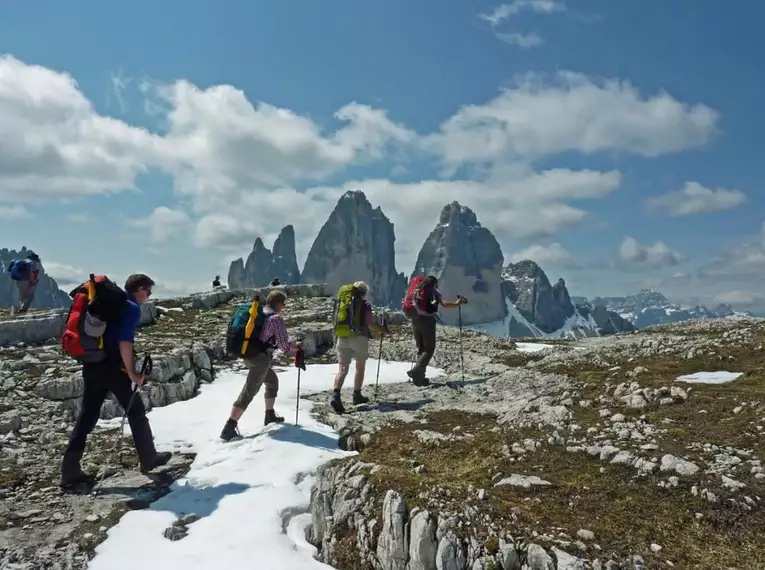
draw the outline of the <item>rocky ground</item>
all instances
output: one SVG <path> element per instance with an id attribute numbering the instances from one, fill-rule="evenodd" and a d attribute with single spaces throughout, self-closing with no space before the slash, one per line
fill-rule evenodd
<path id="1" fill-rule="evenodd" d="M 0 348 L 0 545 L 0 568 L 32 570 L 84 568 L 108 530 L 129 509 L 143 508 L 167 492 L 172 482 L 186 473 L 194 455 L 178 456 L 167 466 L 147 475 L 141 475 L 129 432 L 123 439 L 121 456 L 115 456 L 98 495 L 62 493 L 58 486 L 60 461 L 80 405 L 82 390 L 80 366 L 63 354 L 55 338 L 46 339 L 60 325 L 58 312 L 31 311 L 29 317 L 0 316 L 0 338 L 6 340 Z M 214 381 L 216 371 L 233 364 L 223 358 L 223 341 L 233 304 L 245 301 L 252 292 L 234 294 L 224 292 L 158 302 L 160 309 L 147 307 L 151 315 L 136 337 L 138 354 L 151 353 L 156 366 L 141 396 L 148 408 L 172 404 L 195 396 L 201 383 Z M 310 355 L 320 354 L 331 337 L 328 312 L 332 304 L 319 287 L 305 286 L 294 291 L 285 315 L 289 325 L 306 339 Z M 118 428 L 97 428 L 90 437 L 82 467 L 88 472 L 100 474 L 117 440 Z M 109 399 L 102 408 L 102 419 L 121 417 L 123 411 L 117 402 Z M 36 344 L 22 341 L 31 337 L 43 342 Z"/>
<path id="2" fill-rule="evenodd" d="M 554 342 L 551 348 L 530 353 L 518 350 L 513 342 L 465 331 L 462 340 L 466 377 L 462 383 L 459 337 L 454 329 L 439 329 L 440 342 L 434 363 L 448 373 L 424 389 L 405 383 L 381 386 L 372 406 L 341 417 L 330 412 L 327 393 L 315 395 L 315 413 L 338 428 L 340 445 L 359 454 L 322 467 L 313 493 L 309 539 L 320 548 L 319 557 L 340 569 L 461 570 L 587 568 L 764 568 L 762 508 L 765 407 L 761 394 L 765 361 L 765 323 L 758 319 L 731 318 L 644 330 L 627 335 Z M 0 568 L 36 569 L 83 568 L 108 529 L 127 509 L 144 508 L 186 472 L 194 456 L 179 456 L 152 477 L 140 475 L 129 435 L 124 440 L 121 467 L 107 477 L 100 497 L 62 494 L 57 487 L 59 463 L 79 402 L 78 366 L 61 355 L 56 342 L 45 338 L 58 325 L 43 313 L 34 316 L 23 345 L 6 317 L 0 317 L 0 501 Z M 251 294 L 217 293 L 161 302 L 162 310 L 150 309 L 137 341 L 139 352 L 151 351 L 156 363 L 150 386 L 142 395 L 148 406 L 161 406 L 195 396 L 200 383 L 214 381 L 216 371 L 231 364 L 222 355 L 223 334 L 234 304 Z M 291 292 L 285 316 L 291 329 L 306 340 L 310 363 L 332 361 L 331 301 L 318 286 Z M 399 315 L 389 319 L 394 335 L 383 343 L 383 358 L 411 361 L 415 347 Z M 97 428 L 90 438 L 83 467 L 95 473 L 102 467 L 115 439 L 116 429 Z M 676 382 L 679 373 L 726 370 L 745 373 L 733 383 L 715 386 Z M 103 418 L 119 417 L 122 411 L 116 402 L 105 403 Z M 374 369 L 368 370 L 366 393 L 374 396 Z M 181 521 L 165 535 L 171 540 L 181 536 Z"/>
<path id="3" fill-rule="evenodd" d="M 339 417 L 327 408 L 328 394 L 315 395 L 317 412 L 340 431 L 342 444 L 359 455 L 323 466 L 313 493 L 311 541 L 320 548 L 320 558 L 338 568 L 430 569 L 679 568 L 765 568 L 763 498 L 765 487 L 765 397 L 765 320 L 732 317 L 655 328 L 629 334 L 562 342 L 538 352 L 521 352 L 507 341 L 466 333 L 463 338 L 467 381 L 462 386 L 457 335 L 453 330 L 442 330 L 435 363 L 449 374 L 423 389 L 409 384 L 381 386 L 374 406 Z M 689 384 L 675 380 L 679 374 L 722 370 L 744 373 L 736 381 L 721 385 Z M 397 329 L 394 339 L 382 347 L 386 358 L 411 359 L 413 345 L 405 329 Z"/>

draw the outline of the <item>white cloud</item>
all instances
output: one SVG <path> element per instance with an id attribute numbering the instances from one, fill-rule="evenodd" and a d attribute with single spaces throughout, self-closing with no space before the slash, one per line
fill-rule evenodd
<path id="1" fill-rule="evenodd" d="M 141 219 L 133 220 L 128 220 L 128 225 L 138 228 L 144 228 L 149 230 L 153 243 L 163 243 L 175 236 L 189 225 L 190 219 L 186 213 L 178 210 L 174 210 L 164 206 L 160 206 L 155 209 L 150 216 Z"/>
<path id="2" fill-rule="evenodd" d="M 479 17 L 489 22 L 492 27 L 496 27 L 501 23 L 511 17 L 525 10 L 543 14 L 551 14 L 557 12 L 566 12 L 566 7 L 564 2 L 551 0 L 517 0 L 511 3 L 504 4 L 497 6 L 490 14 L 481 14 Z"/>
<path id="3" fill-rule="evenodd" d="M 517 46 L 523 49 L 529 49 L 543 45 L 544 41 L 542 37 L 535 33 L 505 32 L 507 33 L 496 33 L 496 35 L 499 39 L 508 44 Z"/>
<path id="4" fill-rule="evenodd" d="M 652 244 L 643 244 L 629 236 L 625 236 L 618 247 L 618 257 L 620 261 L 633 264 L 643 265 L 654 268 L 659 268 L 668 266 L 677 265 L 683 261 L 683 256 L 669 247 L 665 243 L 658 241 Z"/>
<path id="5" fill-rule="evenodd" d="M 761 294 L 748 291 L 733 290 L 721 293 L 715 296 L 714 300 L 719 303 L 723 303 L 733 305 L 752 305 L 761 304 L 765 300 Z"/>
<path id="6" fill-rule="evenodd" d="M 553 265 L 570 266 L 575 265 L 574 259 L 571 253 L 563 247 L 560 243 L 554 242 L 547 246 L 535 244 L 528 247 L 522 250 L 512 253 L 507 256 L 510 262 L 515 263 L 523 260 L 530 259 L 541 265 L 549 264 Z"/>
<path id="7" fill-rule="evenodd" d="M 763 223 L 759 232 L 752 240 L 737 247 L 730 248 L 712 260 L 699 270 L 699 276 L 708 279 L 752 279 L 759 286 L 765 276 L 765 223 Z"/>
<path id="8" fill-rule="evenodd" d="M 442 156 L 448 174 L 463 165 L 519 161 L 532 161 L 541 157 L 572 151 L 584 154 L 618 151 L 653 157 L 703 145 L 715 134 L 718 115 L 714 110 L 702 104 L 690 105 L 677 100 L 664 91 L 646 99 L 628 82 L 611 79 L 597 82 L 579 73 L 558 72 L 550 82 L 545 75 L 530 73 L 517 79 L 517 87 L 505 90 L 493 100 L 481 105 L 466 105 L 443 123 L 440 132 L 425 138 L 426 147 Z"/>
<path id="9" fill-rule="evenodd" d="M 86 196 L 118 191 L 132 187 L 136 175 L 144 170 L 153 157 L 162 153 L 160 141 L 145 130 L 97 114 L 92 105 L 79 90 L 73 77 L 36 65 L 29 65 L 8 55 L 0 57 L 0 199 L 26 203 L 44 199 L 58 199 Z"/>
<path id="10" fill-rule="evenodd" d="M 659 197 L 650 198 L 647 202 L 647 206 L 651 209 L 664 209 L 672 216 L 683 216 L 709 213 L 734 209 L 746 203 L 747 197 L 742 191 L 735 189 L 718 188 L 714 190 L 703 186 L 697 182 L 687 181 L 682 190 L 669 192 Z"/>
<path id="11" fill-rule="evenodd" d="M 55 279 L 60 285 L 65 284 L 74 284 L 81 283 L 88 279 L 87 273 L 82 269 L 67 264 L 63 264 L 55 262 L 43 262 L 45 273 Z"/>
<path id="12" fill-rule="evenodd" d="M 497 31 L 498 26 L 505 21 L 523 11 L 529 11 L 547 15 L 557 12 L 566 12 L 566 7 L 563 2 L 551 0 L 516 0 L 511 3 L 499 5 L 490 14 L 480 14 L 479 17 L 489 23 L 496 37 L 506 43 L 517 46 L 523 49 L 529 49 L 541 46 L 545 40 L 535 32 L 523 33 L 515 31 L 511 32 L 501 32 Z"/>
<path id="13" fill-rule="evenodd" d="M 17 206 L 0 206 L 0 220 L 5 220 L 7 221 L 21 219 L 29 217 L 29 213 L 24 207 L 16 205 Z"/>
<path id="14" fill-rule="evenodd" d="M 293 223 L 298 231 L 298 248 L 305 252 L 340 195 L 347 189 L 362 189 L 374 205 L 380 205 L 396 226 L 398 265 L 408 267 L 444 204 L 456 199 L 475 210 L 481 222 L 502 240 L 546 238 L 590 220 L 588 212 L 572 200 L 596 200 L 616 190 L 621 184 L 621 172 L 555 168 L 537 172 L 533 161 L 573 150 L 586 154 L 619 151 L 655 156 L 705 144 L 714 135 L 718 114 L 704 105 L 688 105 L 663 92 L 647 98 L 627 83 L 616 80 L 596 81 L 565 71 L 553 77 L 529 74 L 489 102 L 462 107 L 434 133 L 419 134 L 391 119 L 386 111 L 352 101 L 334 113 L 334 130 L 294 111 L 248 100 L 244 92 L 227 84 L 201 89 L 184 80 L 162 85 L 131 81 L 145 97 L 162 128 L 156 134 L 98 114 L 70 75 L 0 56 L 0 200 L 22 202 L 57 201 L 133 188 L 136 175 L 155 168 L 173 175 L 173 186 L 184 206 L 161 207 L 133 225 L 147 229 L 156 245 L 187 231 L 199 248 L 218 246 L 228 251 L 250 245 L 257 235 L 270 241 L 284 224 Z M 326 183 L 349 167 L 380 160 L 387 171 L 418 153 L 438 159 L 449 172 L 467 166 L 461 179 L 427 179 L 398 184 L 384 178 Z M 528 2 L 523 8 L 544 13 L 557 10 L 552 4 Z"/>

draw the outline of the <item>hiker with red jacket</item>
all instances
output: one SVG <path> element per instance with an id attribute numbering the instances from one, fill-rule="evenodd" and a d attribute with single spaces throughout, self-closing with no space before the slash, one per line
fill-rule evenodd
<path id="1" fill-rule="evenodd" d="M 103 361 L 84 361 L 82 372 L 84 387 L 81 410 L 63 457 L 61 486 L 65 488 L 94 481 L 94 477 L 83 472 L 80 465 L 88 436 L 95 427 L 99 418 L 102 405 L 109 392 L 113 393 L 123 408 L 128 411 L 127 416 L 140 464 L 141 471 L 145 473 L 168 462 L 172 453 L 156 451 L 151 430 L 143 402 L 139 395 L 133 398 L 133 383 L 140 388 L 146 379 L 136 371 L 134 344 L 135 333 L 140 323 L 141 313 L 140 305 L 146 302 L 152 294 L 153 280 L 145 274 L 133 274 L 127 278 L 124 288 L 127 298 L 122 309 L 118 308 L 119 319 L 107 326 L 103 335 Z M 65 335 L 78 333 L 68 330 Z M 75 324 L 78 319 L 70 319 Z"/>
<path id="2" fill-rule="evenodd" d="M 26 313 L 33 301 L 40 276 L 41 265 L 39 256 L 35 253 L 30 253 L 26 259 L 12 261 L 9 267 L 12 280 L 16 282 L 17 288 L 19 292 L 19 304 L 11 308 L 11 314 L 19 314 Z"/>
<path id="3" fill-rule="evenodd" d="M 468 302 L 465 297 L 460 296 L 454 301 L 445 301 L 438 289 L 438 280 L 433 274 L 426 277 L 416 276 L 410 281 L 406 296 L 402 302 L 404 313 L 411 319 L 413 332 L 418 354 L 415 366 L 407 373 L 416 386 L 428 386 L 429 382 L 425 375 L 426 369 L 435 352 L 436 344 L 436 315 L 440 307 L 449 308 L 455 308 Z"/>

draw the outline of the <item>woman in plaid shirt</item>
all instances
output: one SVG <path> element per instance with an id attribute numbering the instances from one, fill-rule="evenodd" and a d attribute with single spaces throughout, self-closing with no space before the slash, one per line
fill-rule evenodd
<path id="1" fill-rule="evenodd" d="M 298 350 L 302 349 L 302 342 L 293 343 L 289 339 L 285 323 L 280 314 L 283 310 L 286 302 L 286 296 L 284 292 L 277 290 L 269 292 L 263 312 L 269 315 L 261 331 L 260 340 L 274 347 L 251 357 L 245 358 L 244 363 L 249 369 L 245 385 L 231 409 L 230 417 L 226 423 L 220 435 L 221 439 L 228 441 L 237 436 L 241 436 L 238 430 L 238 422 L 241 417 L 263 384 L 265 384 L 265 415 L 264 426 L 273 423 L 282 423 L 285 419 L 275 413 L 274 407 L 279 385 L 278 378 L 272 367 L 273 353 L 276 348 L 280 349 L 283 353 L 289 356 L 294 356 Z"/>

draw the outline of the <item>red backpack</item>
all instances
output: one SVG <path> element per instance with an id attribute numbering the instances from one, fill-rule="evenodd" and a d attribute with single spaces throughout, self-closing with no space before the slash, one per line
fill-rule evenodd
<path id="1" fill-rule="evenodd" d="M 91 274 L 90 279 L 70 292 L 73 299 L 61 339 L 61 346 L 67 355 L 82 363 L 97 363 L 105 360 L 104 336 L 108 324 L 117 321 L 123 314 L 128 297 L 125 291 L 105 276 L 96 276 Z"/>
<path id="2" fill-rule="evenodd" d="M 416 314 L 432 314 L 438 311 L 438 305 L 431 303 L 432 299 L 432 287 L 426 280 L 425 276 L 420 275 L 411 279 L 408 286 L 406 294 L 401 304 L 403 312 L 408 316 L 412 316 Z"/>

